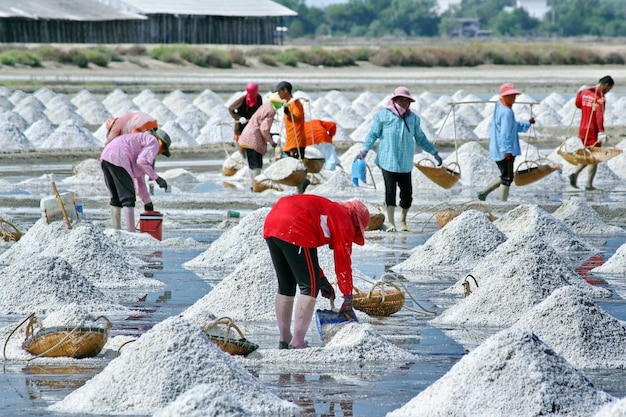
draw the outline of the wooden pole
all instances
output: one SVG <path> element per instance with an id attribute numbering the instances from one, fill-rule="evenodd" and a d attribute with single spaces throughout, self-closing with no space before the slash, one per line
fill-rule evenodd
<path id="1" fill-rule="evenodd" d="M 65 220 L 68 227 L 68 229 L 72 229 L 72 226 L 65 209 L 64 204 L 60 195 L 57 189 L 55 182 L 53 180 L 52 185 L 52 187 L 58 201 Z"/>

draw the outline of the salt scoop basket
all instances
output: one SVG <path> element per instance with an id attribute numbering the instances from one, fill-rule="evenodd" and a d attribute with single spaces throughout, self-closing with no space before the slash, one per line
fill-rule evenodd
<path id="1" fill-rule="evenodd" d="M 205 326 L 203 329 L 204 333 L 208 335 L 209 340 L 225 352 L 234 355 L 246 356 L 254 351 L 258 349 L 259 345 L 246 340 L 239 328 L 235 324 L 231 318 L 227 317 L 222 317 Z M 235 338 L 231 337 L 232 329 L 238 333 L 239 338 Z"/>
<path id="2" fill-rule="evenodd" d="M 571 164 L 576 165 L 584 165 L 595 164 L 606 161 L 622 153 L 624 150 L 613 147 L 603 147 L 595 146 L 579 148 L 572 152 L 568 152 L 564 147 L 564 143 L 562 143 L 557 152 L 561 157 Z"/>
<path id="3" fill-rule="evenodd" d="M 460 165 L 455 162 L 451 162 L 446 166 L 436 167 L 434 162 L 428 158 L 424 158 L 413 164 L 419 170 L 429 179 L 436 184 L 445 189 L 449 189 L 457 183 L 461 177 L 461 172 Z"/>
<path id="4" fill-rule="evenodd" d="M 534 161 L 525 161 L 519 164 L 514 174 L 514 182 L 516 186 L 524 186 L 537 181 L 562 168 L 562 164 L 557 164 L 545 158 L 541 158 Z"/>

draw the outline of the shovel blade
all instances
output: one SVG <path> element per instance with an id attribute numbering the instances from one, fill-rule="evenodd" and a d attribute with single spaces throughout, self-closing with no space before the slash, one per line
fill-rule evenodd
<path id="1" fill-rule="evenodd" d="M 323 310 L 317 309 L 315 313 L 315 318 L 318 331 L 321 340 L 324 343 L 328 342 L 340 329 L 342 325 L 353 322 L 357 322 L 356 317 L 354 321 L 350 321 L 341 316 L 337 312 L 330 310 Z"/>

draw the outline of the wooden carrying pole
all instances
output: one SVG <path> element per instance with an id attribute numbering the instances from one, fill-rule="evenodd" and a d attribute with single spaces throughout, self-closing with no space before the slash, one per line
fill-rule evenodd
<path id="1" fill-rule="evenodd" d="M 72 226 L 67 214 L 64 204 L 60 195 L 57 189 L 55 182 L 53 180 L 52 185 L 52 187 L 56 197 L 58 201 L 65 220 L 68 227 L 68 229 L 72 229 Z"/>

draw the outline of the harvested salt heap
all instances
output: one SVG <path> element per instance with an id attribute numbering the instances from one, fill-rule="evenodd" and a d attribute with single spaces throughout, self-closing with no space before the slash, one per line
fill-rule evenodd
<path id="1" fill-rule="evenodd" d="M 304 165 L 299 159 L 290 157 L 286 157 L 279 160 L 273 163 L 263 170 L 263 174 L 272 180 L 279 181 L 285 179 L 295 171 L 300 170 L 304 170 Z"/>
<path id="2" fill-rule="evenodd" d="M 239 264 L 242 259 L 254 258 L 257 253 L 263 251 L 267 251 L 267 246 L 263 237 L 263 230 L 265 219 L 270 210 L 269 206 L 255 210 L 241 219 L 237 225 L 223 233 L 211 245 L 206 251 L 191 260 L 184 263 L 183 266 L 189 268 L 233 268 Z"/>
<path id="3" fill-rule="evenodd" d="M 281 399 L 271 392 L 244 368 L 210 341 L 200 328 L 179 317 L 170 317 L 156 325 L 133 343 L 125 346 L 121 351 L 121 355 L 110 362 L 104 370 L 59 402 L 48 407 L 52 411 L 72 413 L 111 414 L 152 414 L 175 400 L 178 395 L 200 383 L 215 383 L 232 396 L 250 413 L 273 415 L 294 415 L 298 409 L 295 405 Z"/>
<path id="4" fill-rule="evenodd" d="M 457 162 L 461 170 L 461 176 L 458 182 L 464 186 L 482 187 L 488 184 L 500 175 L 499 171 L 495 163 L 490 159 L 489 152 L 479 144 L 475 142 L 468 142 L 459 147 L 457 153 L 452 153 L 444 159 L 446 165 L 452 162 Z"/>
<path id="5" fill-rule="evenodd" d="M 0 147 L 3 151 L 16 150 L 22 151 L 29 150 L 33 147 L 31 144 L 19 128 L 13 123 L 6 121 L 0 121 Z"/>
<path id="6" fill-rule="evenodd" d="M 226 392 L 216 383 L 209 384 L 199 384 L 186 391 L 180 395 L 171 403 L 161 410 L 154 414 L 154 417 L 258 417 L 258 414 L 251 414 L 243 408 L 241 404 L 228 392 Z"/>
<path id="7" fill-rule="evenodd" d="M 505 326 L 513 324 L 525 312 L 546 298 L 556 289 L 566 285 L 573 285 L 595 297 L 610 297 L 611 294 L 609 290 L 589 285 L 562 259 L 550 245 L 541 238 L 531 233 L 526 232 L 516 235 L 499 246 L 484 258 L 470 273 L 477 280 L 478 288 L 474 287 L 473 280 L 469 280 L 473 292 L 432 320 L 436 324 L 447 324 L 481 326 Z M 462 289 L 460 281 L 445 292 L 457 293 Z"/>
<path id="8" fill-rule="evenodd" d="M 479 261 L 507 239 L 504 235 L 488 218 L 486 213 L 475 210 L 466 210 L 449 222 L 441 229 L 433 234 L 425 243 L 414 250 L 409 258 L 390 269 L 396 272 L 403 272 L 408 274 L 407 279 L 411 279 L 410 272 L 414 270 L 468 270 L 475 266 Z"/>
<path id="9" fill-rule="evenodd" d="M 98 228 L 89 222 L 79 222 L 69 230 L 63 221 L 57 221 L 47 224 L 44 219 L 39 219 L 23 237 L 8 250 L 0 255 L 0 263 L 14 263 L 38 254 L 50 256 L 58 256 L 66 260 L 76 269 L 86 277 L 98 288 L 133 288 L 156 287 L 165 286 L 160 281 L 145 277 L 135 267 L 144 263 L 140 259 L 127 254 L 125 250 L 111 240 Z"/>
<path id="10" fill-rule="evenodd" d="M 620 246 L 612 256 L 603 264 L 591 270 L 594 273 L 600 273 L 619 274 L 626 275 L 626 242 Z"/>
<path id="11" fill-rule="evenodd" d="M 310 193 L 328 197 L 332 197 L 332 196 L 344 198 L 348 195 L 362 195 L 364 189 L 368 186 L 362 184 L 358 187 L 355 187 L 349 174 L 341 169 L 337 169 L 331 172 L 329 177 L 322 183 L 311 188 Z M 368 182 L 371 183 L 371 178 L 368 174 Z"/>
<path id="12" fill-rule="evenodd" d="M 560 220 L 574 232 L 579 235 L 609 235 L 624 234 L 625 230 L 620 227 L 606 224 L 601 217 L 584 199 L 578 197 L 574 197 L 563 203 L 552 215 L 557 219 Z"/>
<path id="13" fill-rule="evenodd" d="M 561 221 L 548 213 L 536 204 L 522 204 L 513 209 L 498 219 L 493 222 L 509 239 L 522 231 L 530 231 L 545 240 L 558 252 L 597 252 L 597 249 L 582 240 L 570 229 Z"/>
<path id="14" fill-rule="evenodd" d="M 626 398 L 622 398 L 622 399 L 609 404 L 604 406 L 595 414 L 591 417 L 623 417 L 626 413 Z"/>
<path id="15" fill-rule="evenodd" d="M 528 328 L 557 353 L 578 368 L 626 368 L 626 324 L 607 313 L 595 304 L 591 299 L 578 289 L 571 286 L 566 286 L 555 290 L 550 296 L 523 315 L 514 327 Z"/>
<path id="16" fill-rule="evenodd" d="M 121 305 L 116 304 L 95 287 L 82 273 L 65 260 L 56 256 L 35 255 L 26 257 L 2 269 L 3 281 L 3 289 L 0 293 L 0 314 L 15 314 L 48 313 L 68 303 L 78 303 L 89 306 L 97 311 L 103 312 L 109 310 L 125 310 Z"/>
<path id="17" fill-rule="evenodd" d="M 375 334 L 370 324 L 351 323 L 340 326 L 340 328 L 330 341 L 323 347 L 311 347 L 307 349 L 283 350 L 274 349 L 258 350 L 245 357 L 245 362 L 260 362 L 266 364 L 290 364 L 294 366 L 298 364 L 305 364 L 308 369 L 313 364 L 321 364 L 325 366 L 333 364 L 343 364 L 351 362 L 370 365 L 374 363 L 383 363 L 414 361 L 417 359 L 415 355 L 398 347 L 394 344 Z"/>
<path id="18" fill-rule="evenodd" d="M 560 356 L 555 355 L 553 351 L 528 329 L 505 329 L 488 339 L 458 362 L 442 377 L 400 408 L 388 413 L 386 417 L 451 416 L 503 416 L 530 417 L 550 415 L 588 417 L 602 406 L 614 400 L 612 396 L 596 388 L 587 378 Z"/>
<path id="19" fill-rule="evenodd" d="M 45 140 L 39 145 L 40 149 L 66 149 L 87 147 L 90 148 L 97 148 L 102 146 L 102 144 L 99 140 L 95 138 L 93 134 L 73 119 L 67 119 Z"/>

